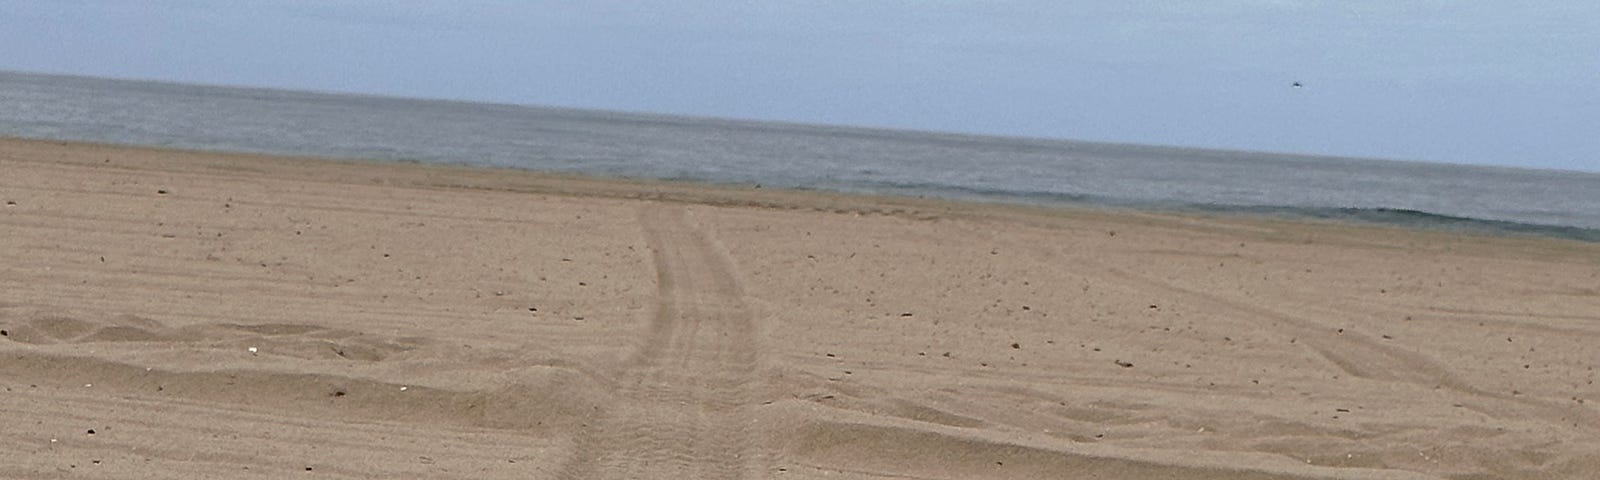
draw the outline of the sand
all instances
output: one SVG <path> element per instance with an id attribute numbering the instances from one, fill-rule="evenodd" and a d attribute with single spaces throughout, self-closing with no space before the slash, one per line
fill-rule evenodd
<path id="1" fill-rule="evenodd" d="M 1600 245 L 1548 239 L 1502 238 L 1347 225 L 1073 209 L 1052 209 L 554 176 L 517 172 L 0 140 L 0 478 L 951 478 L 1248 479 L 1592 478 L 1600 469 Z"/>

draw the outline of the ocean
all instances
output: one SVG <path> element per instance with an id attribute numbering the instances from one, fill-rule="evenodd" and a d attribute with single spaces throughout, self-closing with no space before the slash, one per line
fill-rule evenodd
<path id="1" fill-rule="evenodd" d="M 1149 146 L 673 116 L 525 106 L 0 72 L 0 136 L 224 151 L 498 167 L 614 177 L 663 179 L 1001 202 L 1328 219 L 1479 232 L 1536 235 L 1600 242 L 1600 173 L 1523 169 Z"/>

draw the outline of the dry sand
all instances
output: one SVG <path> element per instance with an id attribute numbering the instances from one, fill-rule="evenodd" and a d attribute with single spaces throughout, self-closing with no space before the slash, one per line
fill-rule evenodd
<path id="1" fill-rule="evenodd" d="M 1593 478 L 1600 469 L 1600 245 L 1293 222 L 1018 207 L 562 177 L 490 170 L 360 163 L 5 140 L 0 149 L 0 412 L 0 478 L 1070 478 L 1130 479 L 1377 478 Z"/>

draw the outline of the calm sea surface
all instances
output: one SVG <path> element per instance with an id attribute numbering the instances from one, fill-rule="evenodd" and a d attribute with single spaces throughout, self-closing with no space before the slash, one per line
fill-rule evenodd
<path id="1" fill-rule="evenodd" d="M 609 176 L 674 179 L 1022 203 L 1089 205 L 1343 219 L 1437 228 L 1536 234 L 1600 241 L 1600 174 L 1139 146 L 695 118 L 461 102 L 190 85 L 0 72 L 0 136 L 247 152 L 490 166 Z"/>

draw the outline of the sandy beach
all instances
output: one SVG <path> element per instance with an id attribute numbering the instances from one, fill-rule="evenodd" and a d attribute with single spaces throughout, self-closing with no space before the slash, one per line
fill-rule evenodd
<path id="1" fill-rule="evenodd" d="M 1259 219 L 1028 207 L 544 175 L 526 172 L 176 151 L 20 140 L 0 142 L 0 478 L 413 478 L 1268 479 L 1586 479 L 1600 470 L 1600 244 Z"/>

